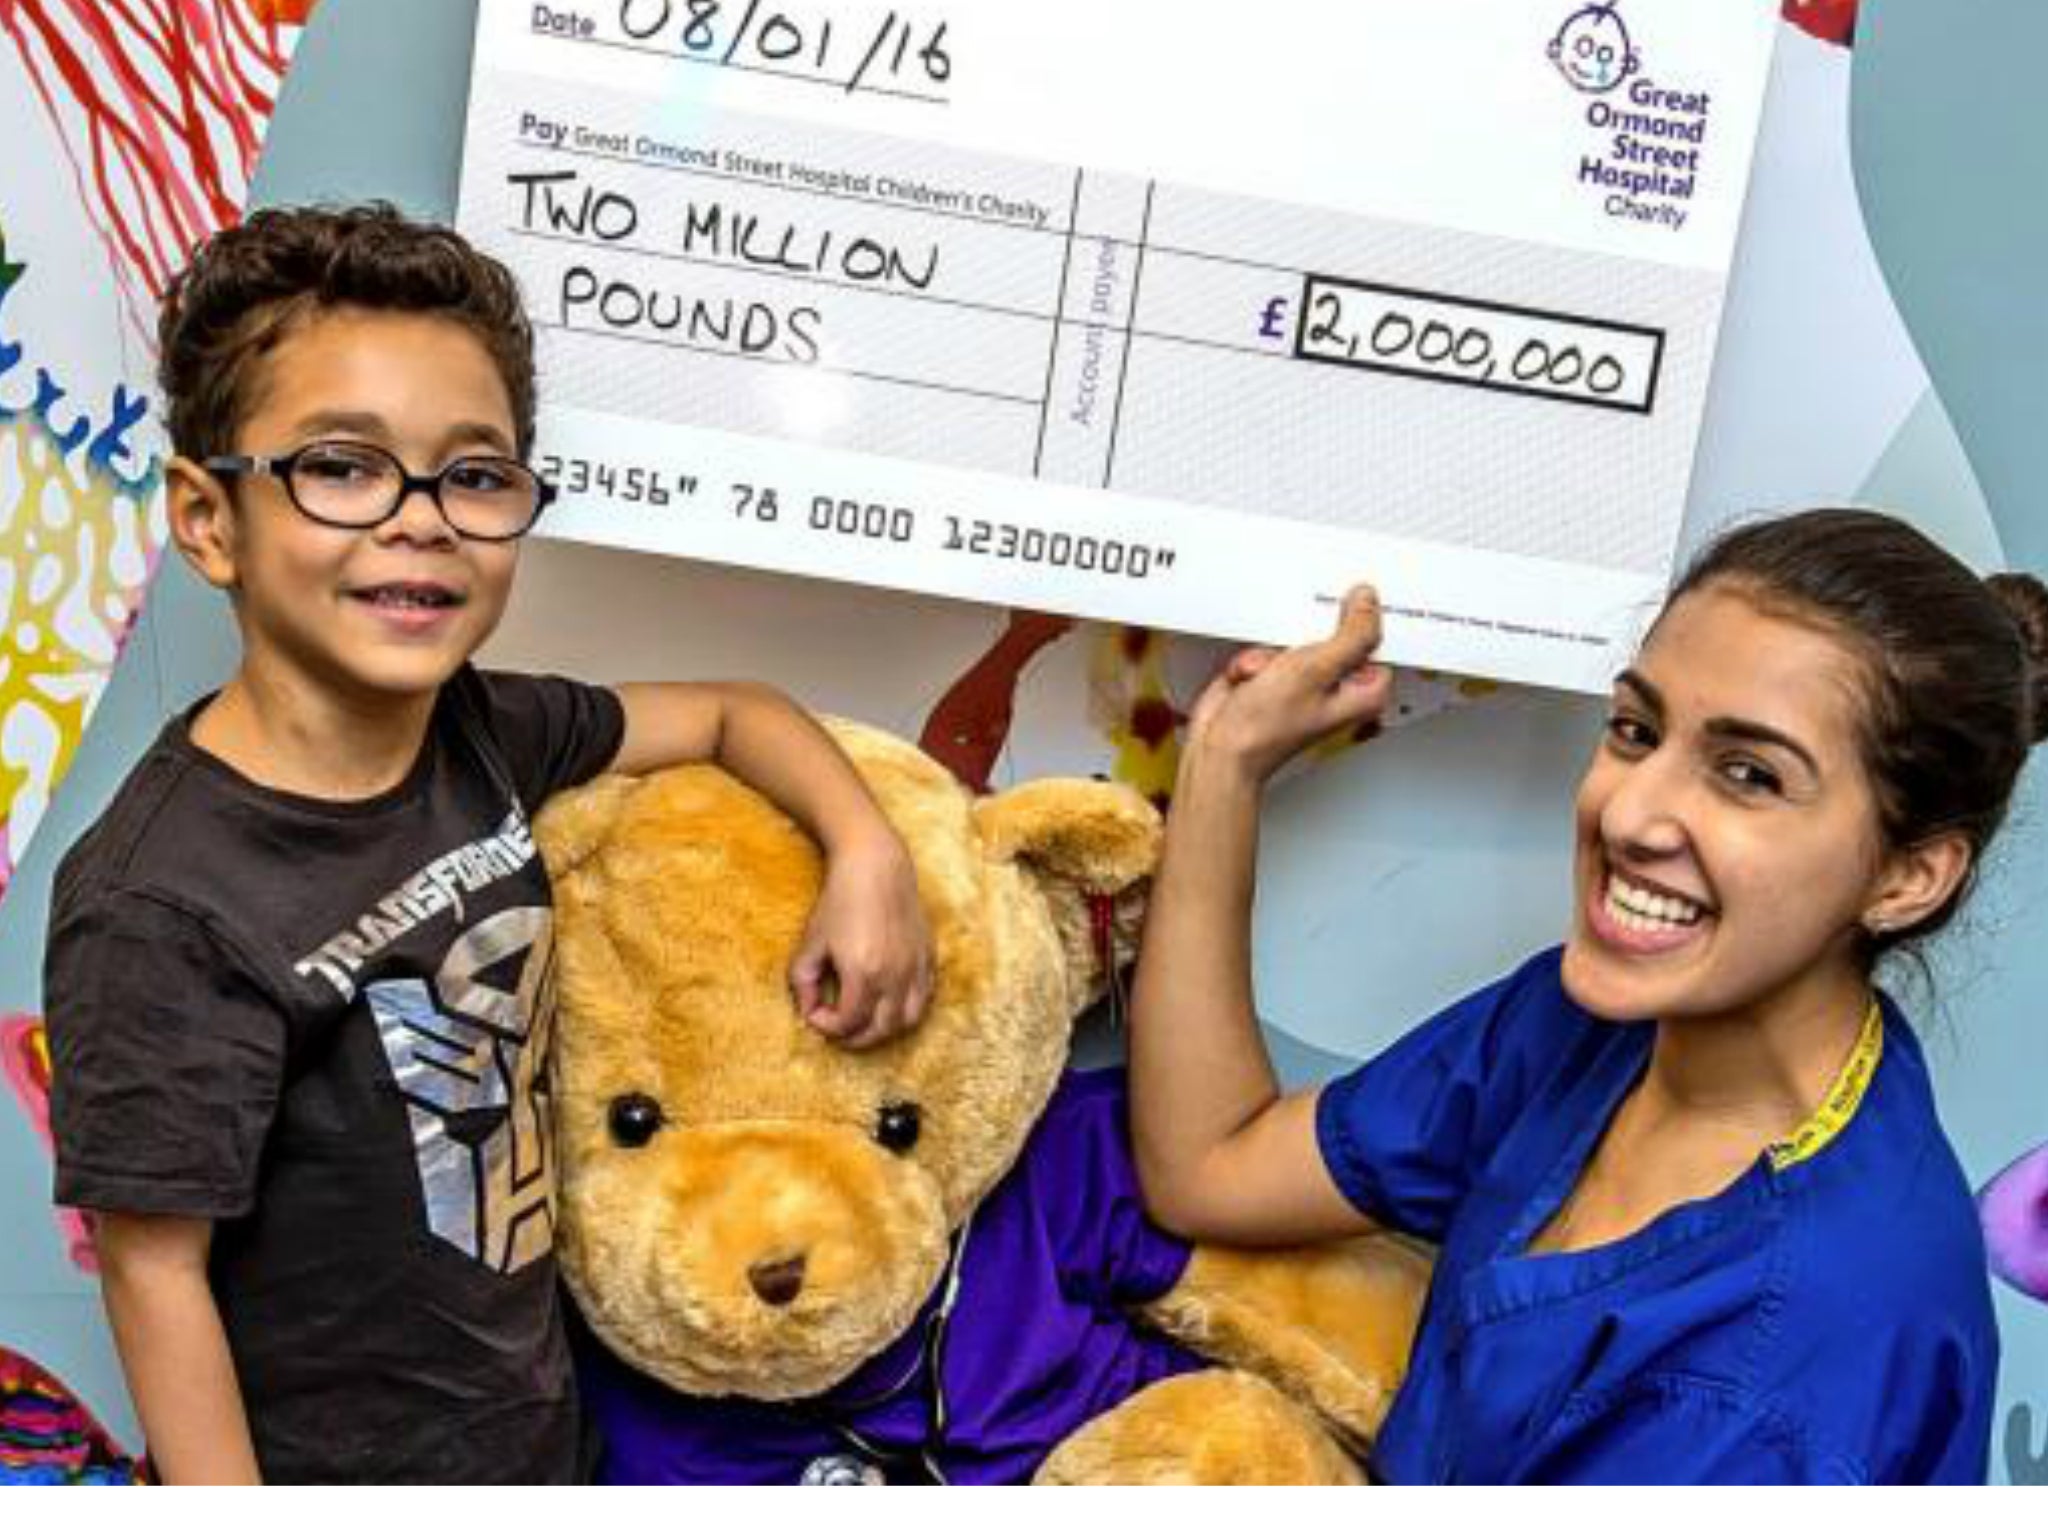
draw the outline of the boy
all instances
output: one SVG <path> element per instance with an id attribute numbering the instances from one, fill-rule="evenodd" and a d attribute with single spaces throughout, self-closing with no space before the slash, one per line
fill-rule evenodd
<path id="1" fill-rule="evenodd" d="M 174 452 L 167 474 L 170 531 L 185 559 L 232 600 L 244 654 L 223 691 L 171 723 L 58 873 L 46 961 L 59 1202 L 96 1210 L 107 1313 L 157 1470 L 166 1480 L 571 1481 L 586 1465 L 552 1262 L 545 1052 L 552 991 L 550 895 L 525 820 L 548 795 L 596 774 L 714 759 L 784 806 L 827 850 L 827 881 L 791 977 L 799 1008 L 819 1030 L 860 1047 L 913 1022 L 929 993 L 929 942 L 906 853 L 832 742 L 781 696 L 751 685 L 586 686 L 561 679 L 478 674 L 467 662 L 500 618 L 523 535 L 553 494 L 525 465 L 535 420 L 531 337 L 511 275 L 453 234 L 375 207 L 259 213 L 209 242 L 166 297 L 159 340 Z"/>

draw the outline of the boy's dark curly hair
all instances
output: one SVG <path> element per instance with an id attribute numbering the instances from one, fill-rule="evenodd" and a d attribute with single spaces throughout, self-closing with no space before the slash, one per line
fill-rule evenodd
<path id="1" fill-rule="evenodd" d="M 167 398 L 173 451 L 194 459 L 235 451 L 234 435 L 249 411 L 261 362 L 280 341 L 317 314 L 345 306 L 441 316 L 465 326 L 495 363 L 511 402 L 519 454 L 528 454 L 534 435 L 535 379 L 532 332 L 512 273 L 451 229 L 411 219 L 386 202 L 347 207 L 264 209 L 205 241 L 163 295 L 159 324 L 159 381 Z"/>

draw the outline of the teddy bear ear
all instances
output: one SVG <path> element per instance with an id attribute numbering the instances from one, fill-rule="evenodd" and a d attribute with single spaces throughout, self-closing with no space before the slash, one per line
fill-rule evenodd
<path id="1" fill-rule="evenodd" d="M 606 774 L 550 799 L 534 822 L 535 840 L 552 881 L 563 881 L 601 847 L 638 780 L 622 775 Z"/>
<path id="2" fill-rule="evenodd" d="M 1158 863 L 1162 837 L 1161 816 L 1147 800 L 1126 786 L 1092 780 L 1051 779 L 1032 782 L 978 801 L 973 815 L 983 843 L 993 857 L 1032 865 L 1040 874 L 1095 895 L 1114 895 L 1149 877 Z"/>
<path id="3" fill-rule="evenodd" d="M 1021 866 L 1043 892 L 1066 962 L 1070 1010 L 1076 1014 L 1110 988 L 1135 953 L 1152 874 L 1161 856 L 1162 818 L 1150 803 L 1128 787 L 1095 781 L 1054 779 L 1033 782 L 977 802 L 973 817 L 988 855 Z"/>

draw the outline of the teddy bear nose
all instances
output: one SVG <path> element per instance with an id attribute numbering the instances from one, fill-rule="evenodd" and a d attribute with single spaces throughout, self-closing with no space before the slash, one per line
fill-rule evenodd
<path id="1" fill-rule="evenodd" d="M 756 1263 L 748 1268 L 747 1274 L 750 1285 L 763 1302 L 776 1307 L 786 1306 L 798 1296 L 803 1286 L 806 1261 L 804 1255 L 800 1254 L 790 1258 Z"/>

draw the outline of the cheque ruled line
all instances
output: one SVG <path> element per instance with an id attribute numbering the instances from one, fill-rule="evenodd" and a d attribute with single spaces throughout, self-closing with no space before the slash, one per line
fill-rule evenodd
<path id="1" fill-rule="evenodd" d="M 1060 332 L 1099 329 L 1123 336 L 1288 362 L 1301 360 L 1276 346 L 1259 347 L 1125 325 L 1110 324 L 1064 314 L 1069 281 L 1063 269 L 1058 313 L 899 289 L 890 289 L 741 263 L 692 256 L 630 243 L 506 226 L 508 236 L 581 248 L 619 252 L 686 265 L 935 306 L 1045 323 L 1057 329 L 1048 355 L 1047 398 L 1042 404 L 1049 404 Z M 738 356 L 709 348 L 715 355 Z"/>
<path id="2" fill-rule="evenodd" d="M 1645 416 L 1649 412 L 1624 403 L 1564 395 L 1494 382 L 1455 379 L 1428 370 L 1381 364 L 1367 365 L 1309 354 L 1303 355 L 1154 330 L 1134 329 L 1129 332 L 1133 340 L 1202 349 L 1290 364 L 1304 363 L 1343 368 L 1354 374 L 1378 374 L 1408 378 L 1427 383 L 1448 384 L 1516 397 L 1568 405 L 1584 405 Z M 1082 322 L 1066 321 L 1066 325 L 1078 325 Z"/>
<path id="3" fill-rule="evenodd" d="M 727 62 L 715 57 L 705 57 L 601 37 L 553 34 L 548 41 L 613 49 L 696 66 L 774 77 L 822 87 L 848 94 L 855 90 L 868 94 L 902 99 L 940 106 L 950 105 L 950 99 L 945 96 L 863 83 L 854 84 L 813 73 L 775 68 L 767 65 Z"/>
<path id="4" fill-rule="evenodd" d="M 1343 369 L 1350 372 L 1380 374 L 1567 406 L 1577 406 L 1647 417 L 1651 410 L 1630 402 L 1567 394 L 1510 383 L 1453 377 L 1437 371 L 1375 362 L 1370 363 L 1306 353 L 1291 360 L 1321 367 Z"/>
<path id="5" fill-rule="evenodd" d="M 1038 409 L 1044 403 L 1039 399 L 875 372 L 793 359 L 741 353 L 725 349 L 673 341 L 616 330 L 535 319 L 535 328 L 719 357 L 741 363 L 803 368 L 807 371 Z"/>
<path id="6" fill-rule="evenodd" d="M 714 260 L 623 242 L 506 226 L 508 236 L 589 249 L 621 252 L 657 260 L 858 293 L 1054 325 L 1059 331 L 1098 329 L 1143 340 L 1159 341 L 1287 362 L 1299 361 L 1289 352 L 1273 347 L 1250 346 L 1125 325 L 1115 325 L 1064 314 L 1068 283 L 1063 269 L 1059 312 L 1048 312 L 901 289 L 889 289 L 735 262 Z M 1048 400 L 1058 344 L 1056 337 L 1048 362 Z M 1117 244 L 1135 246 L 1135 242 L 1120 239 Z"/>
<path id="7" fill-rule="evenodd" d="M 1058 312 L 1054 313 L 900 289 L 888 289 L 746 264 L 692 256 L 630 243 L 506 226 L 508 236 L 580 248 L 622 252 L 655 260 L 935 306 L 1050 324 L 1054 330 L 1048 353 L 1046 396 L 1036 403 L 1042 408 L 1033 474 L 1039 473 L 1059 345 L 1066 331 L 1101 329 L 1133 341 L 1150 341 L 1285 363 L 1335 361 L 1292 353 L 1277 346 L 1254 346 L 1131 325 L 1111 325 L 1063 313 L 1070 284 L 1067 269 L 1063 267 Z M 1385 366 L 1365 370 L 1440 381 L 1440 376 L 1424 371 Z M 792 359 L 756 359 L 714 348 L 684 348 L 718 356 L 795 363 Z M 556 325 L 581 334 L 624 334 L 583 327 Z M 1024 398 L 992 393 L 987 397 L 1017 402 Z M 1135 248 L 1136 242 L 1110 237 L 1098 237 Z M 1534 392 L 1512 388 L 1504 392 L 1528 396 Z M 879 375 L 889 382 L 908 382 Z"/>
<path id="8" fill-rule="evenodd" d="M 573 235 L 508 224 L 504 232 L 513 237 L 602 251 L 619 252 L 646 258 L 821 287 L 1026 320 L 1048 322 L 1060 319 L 1057 314 L 983 301 L 955 298 L 905 288 L 847 281 L 740 261 L 718 260 L 624 241 Z"/>
<path id="9" fill-rule="evenodd" d="M 1157 183 L 1148 180 L 1127 313 L 1129 318 L 1125 329 L 1123 353 L 1118 375 L 1117 391 L 1104 463 L 1102 486 L 1106 490 L 1111 486 L 1121 421 L 1121 415 L 1130 369 L 1133 336 L 1138 324 L 1146 255 Z"/>
<path id="10" fill-rule="evenodd" d="M 878 207 L 909 215 L 990 226 L 1036 237 L 1054 237 L 1092 242 L 1106 240 L 1135 248 L 1136 242 L 1121 236 L 1074 227 L 1072 212 L 1066 227 L 1039 227 L 1007 219 L 914 206 L 897 200 L 797 186 L 770 178 L 715 171 L 631 155 L 558 145 L 523 136 L 515 138 L 520 147 L 541 153 L 627 165 L 643 169 L 762 188 L 795 196 Z M 1155 242 L 1150 249 L 1161 254 L 1300 278 L 1306 273 L 1305 267 Z"/>
<path id="11" fill-rule="evenodd" d="M 1064 235 L 1069 231 L 1051 227 L 1038 227 L 1009 219 L 916 206 L 899 200 L 798 186 L 772 178 L 709 170 L 700 166 L 674 164 L 656 159 L 579 147 L 573 148 L 519 135 L 515 141 L 522 147 L 542 153 L 628 165 L 648 170 L 765 188 L 797 196 L 878 207 L 906 214 L 997 227 L 1035 236 Z"/>
<path id="12" fill-rule="evenodd" d="M 632 244 L 507 226 L 506 233 L 514 237 L 584 248 L 620 252 L 685 265 L 865 294 L 879 298 L 928 304 L 946 308 L 1046 323 L 1060 331 L 1100 329 L 1117 335 L 1291 363 L 1302 360 L 1276 346 L 1259 347 L 1125 325 L 1116 325 L 1069 315 L 947 297 L 901 289 L 889 289 L 739 263 L 690 256 Z M 1056 337 L 1048 361 L 1048 401 L 1057 348 Z M 1059 303 L 1064 311 L 1067 286 L 1064 272 Z M 705 350 L 720 356 L 742 356 L 710 348 Z M 564 329 L 585 331 L 589 329 L 564 325 Z"/>
<path id="13" fill-rule="evenodd" d="M 1032 471 L 1034 479 L 1040 475 L 1060 341 L 1062 336 L 1074 247 L 1073 228 L 1078 217 L 1084 172 L 1077 168 L 1074 178 L 1067 223 L 1068 231 L 1061 267 L 1060 286 L 1053 315 L 1044 389 L 1044 403 L 1041 407 Z"/>

